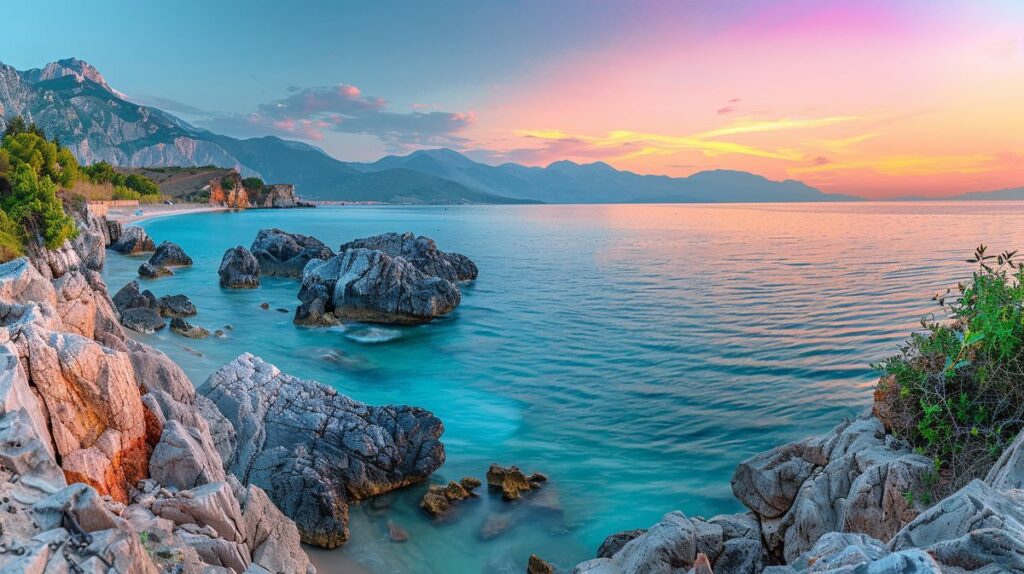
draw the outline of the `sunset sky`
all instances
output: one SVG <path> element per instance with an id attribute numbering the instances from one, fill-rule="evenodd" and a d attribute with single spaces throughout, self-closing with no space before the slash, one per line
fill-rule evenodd
<path id="1" fill-rule="evenodd" d="M 55 4 L 51 11 L 29 2 L 6 8 L 5 20 L 22 22 L 0 38 L 0 60 L 22 70 L 74 55 L 103 71 L 109 83 L 136 101 L 163 108 L 199 126 L 241 137 L 271 134 L 314 143 L 342 160 L 366 160 L 425 147 L 451 147 L 482 161 L 545 165 L 555 160 L 602 161 L 636 172 L 682 176 L 710 168 L 749 170 L 773 179 L 794 178 L 828 191 L 874 197 L 947 194 L 1024 186 L 1024 1 L 778 1 L 622 2 L 582 1 L 337 3 L 177 2 L 140 11 L 134 3 Z"/>

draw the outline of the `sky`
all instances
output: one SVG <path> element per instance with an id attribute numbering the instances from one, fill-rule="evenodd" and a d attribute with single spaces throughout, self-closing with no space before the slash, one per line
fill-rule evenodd
<path id="1" fill-rule="evenodd" d="M 179 0 L 175 2 L 22 2 L 5 7 L 5 33 L 0 39 L 0 61 L 23 70 L 73 55 L 96 66 L 110 84 L 136 102 L 160 107 L 196 125 L 238 137 L 273 135 L 308 142 L 343 160 L 366 161 L 423 148 L 450 147 L 483 162 L 546 165 L 555 160 L 600 161 L 638 173 L 683 176 L 707 169 L 737 169 L 776 179 L 797 179 L 826 191 L 871 197 L 932 196 L 1024 186 L 1024 1 L 845 0 L 546 1 L 262 2 Z"/>

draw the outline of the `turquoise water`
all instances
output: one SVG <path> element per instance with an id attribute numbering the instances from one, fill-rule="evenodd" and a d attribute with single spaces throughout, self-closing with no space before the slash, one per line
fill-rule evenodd
<path id="1" fill-rule="evenodd" d="M 971 273 L 963 260 L 981 240 L 996 249 L 1024 247 L 1024 203 L 566 206 L 356 207 L 195 214 L 151 220 L 144 225 L 156 241 L 175 240 L 195 259 L 196 266 L 144 284 L 158 295 L 185 292 L 201 310 L 193 322 L 213 329 L 231 325 L 226 337 L 194 341 L 167 332 L 141 337 L 176 359 L 197 383 L 243 351 L 249 351 L 298 376 L 315 379 L 368 403 L 407 403 L 429 408 L 446 423 L 447 463 L 433 477 L 438 482 L 484 474 L 490 463 L 514 464 L 549 475 L 546 499 L 558 509 L 510 505 L 488 496 L 461 505 L 459 515 L 446 524 L 431 523 L 416 506 L 425 487 L 415 487 L 352 508 L 351 541 L 342 550 L 314 554 L 323 572 L 521 572 L 533 552 L 564 568 L 591 557 L 606 534 L 649 525 L 674 508 L 704 516 L 742 510 L 732 497 L 728 482 L 735 464 L 754 453 L 824 430 L 868 407 L 875 377 L 867 364 L 893 353 L 923 313 L 932 311 L 931 294 Z M 258 229 L 272 226 L 317 236 L 334 248 L 346 240 L 388 231 L 411 231 L 435 238 L 442 249 L 462 252 L 478 263 L 481 278 L 463 289 L 463 303 L 451 317 L 420 327 L 298 328 L 291 324 L 299 284 L 266 277 L 260 290 L 220 290 L 216 271 L 223 251 L 237 244 L 249 246 Z M 133 277 L 141 259 L 110 254 L 105 275 L 112 294 Z M 502 534 L 484 540 L 479 533 L 488 519 L 509 524 Z M 408 531 L 409 541 L 399 544 L 388 541 L 389 520 Z"/>

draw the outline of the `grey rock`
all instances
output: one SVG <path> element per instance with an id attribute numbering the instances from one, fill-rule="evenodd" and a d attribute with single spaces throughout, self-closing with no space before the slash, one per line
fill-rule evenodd
<path id="1" fill-rule="evenodd" d="M 260 267 L 258 261 L 248 250 L 241 246 L 237 246 L 226 251 L 222 259 L 218 272 L 220 279 L 220 286 L 228 288 L 255 288 L 259 286 Z"/>
<path id="2" fill-rule="evenodd" d="M 158 301 L 161 315 L 165 317 L 185 317 L 197 315 L 197 308 L 188 297 L 182 294 L 161 296 Z"/>
<path id="3" fill-rule="evenodd" d="M 1024 491 L 1015 490 L 999 491 L 979 480 L 975 480 L 922 513 L 897 533 L 890 542 L 890 547 L 894 550 L 921 548 L 963 536 L 973 531 L 990 528 L 1002 529 L 1018 534 L 1024 533 Z"/>
<path id="4" fill-rule="evenodd" d="M 326 245 L 315 237 L 294 233 L 290 233 L 275 228 L 260 230 L 250 248 L 251 252 L 258 262 L 262 275 L 301 279 L 303 270 L 308 262 L 314 259 L 325 260 L 335 256 L 334 252 Z"/>
<path id="5" fill-rule="evenodd" d="M 428 322 L 453 310 L 462 298 L 456 284 L 441 278 L 425 275 L 403 258 L 389 256 L 385 252 L 351 247 L 339 255 L 327 261 L 312 260 L 304 270 L 302 287 L 298 296 L 303 304 L 297 312 L 296 319 L 305 318 L 305 324 L 315 323 L 316 314 L 309 310 L 315 305 L 323 306 L 325 316 L 329 312 L 336 319 L 396 324 L 415 324 Z"/>
<path id="6" fill-rule="evenodd" d="M 198 339 L 207 338 L 211 333 L 203 327 L 194 325 L 179 317 L 175 317 L 171 319 L 170 326 L 171 331 L 188 338 Z"/>
<path id="7" fill-rule="evenodd" d="M 382 251 L 392 257 L 401 257 L 409 262 L 420 271 L 429 276 L 439 277 L 454 282 L 473 280 L 477 278 L 478 270 L 475 264 L 466 256 L 454 253 L 446 253 L 439 250 L 433 240 L 424 236 L 415 236 L 411 232 L 401 233 L 388 233 L 355 240 L 342 245 L 339 249 L 339 253 L 352 249 L 366 249 Z"/>
<path id="8" fill-rule="evenodd" d="M 160 266 L 155 266 L 149 262 L 145 262 L 138 268 L 138 276 L 145 278 L 156 278 L 173 275 L 172 271 L 166 267 Z"/>
<path id="9" fill-rule="evenodd" d="M 439 439 L 443 429 L 441 421 L 425 410 L 404 406 L 373 407 L 354 401 L 319 383 L 296 379 L 254 356 L 245 353 L 213 374 L 197 391 L 212 400 L 235 428 L 239 441 L 232 455 L 225 460 L 226 467 L 246 485 L 253 484 L 265 490 L 277 506 L 296 522 L 304 542 L 330 548 L 337 547 L 347 540 L 347 506 L 349 499 L 362 499 L 422 481 L 444 462 L 444 449 Z"/>
<path id="10" fill-rule="evenodd" d="M 191 266 L 193 262 L 192 258 L 186 254 L 184 250 L 177 244 L 169 241 L 163 241 L 160 245 L 156 247 L 154 252 L 149 258 L 148 263 L 155 267 L 168 267 Z"/>
<path id="11" fill-rule="evenodd" d="M 121 314 L 121 324 L 128 328 L 141 333 L 151 334 L 165 327 L 167 323 L 157 312 L 147 308 L 133 308 L 124 310 Z"/>
<path id="12" fill-rule="evenodd" d="M 647 529 L 635 529 L 631 530 L 623 531 L 607 536 L 599 548 L 596 556 L 599 558 L 610 558 L 621 549 L 624 545 L 647 532 Z"/>
<path id="13" fill-rule="evenodd" d="M 120 236 L 116 242 L 110 246 L 111 249 L 120 253 L 128 255 L 134 255 L 154 251 L 156 247 L 153 241 L 141 227 L 133 225 L 122 228 Z"/>
<path id="14" fill-rule="evenodd" d="M 150 459 L 150 474 L 153 479 L 164 485 L 185 490 L 213 482 L 225 481 L 225 474 L 221 457 L 207 436 L 193 427 L 186 427 L 176 420 L 169 420 L 165 427 L 158 443 L 154 449 Z"/>
<path id="15" fill-rule="evenodd" d="M 257 486 L 250 485 L 240 489 L 239 495 L 242 506 L 242 519 L 246 544 L 251 552 L 253 562 L 273 573 L 284 572 L 291 574 L 302 574 L 316 572 L 301 546 L 301 538 L 295 523 L 288 519 L 273 503 L 265 492 Z"/>
<path id="16" fill-rule="evenodd" d="M 203 527 L 208 526 L 214 530 L 219 538 L 240 543 L 245 543 L 245 527 L 240 506 L 227 482 L 213 482 L 177 493 L 173 496 L 156 500 L 152 506 L 152 512 L 156 515 L 170 520 L 179 525 L 194 524 Z"/>
<path id="17" fill-rule="evenodd" d="M 671 574 L 693 566 L 699 554 L 704 554 L 712 563 L 720 556 L 724 548 L 723 531 L 721 526 L 697 518 L 691 519 L 679 512 L 672 512 L 664 516 L 660 522 L 648 529 L 646 533 L 631 540 L 610 558 L 598 558 L 577 565 L 573 574 L 626 574 L 630 573 Z"/>
<path id="18" fill-rule="evenodd" d="M 1000 457 L 987 474 L 985 482 L 991 486 L 1000 490 L 1024 488 L 1024 432 L 1021 432 L 1015 439 L 1003 452 Z"/>

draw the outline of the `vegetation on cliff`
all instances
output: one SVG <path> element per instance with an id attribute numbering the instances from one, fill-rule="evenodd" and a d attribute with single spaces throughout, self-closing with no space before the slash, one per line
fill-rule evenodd
<path id="1" fill-rule="evenodd" d="M 876 411 L 896 435 L 906 440 L 920 452 L 934 458 L 937 475 L 934 480 L 940 491 L 956 488 L 985 474 L 1002 452 L 1024 428 L 1024 280 L 1024 263 L 1018 261 L 1015 251 L 992 256 L 983 244 L 968 261 L 978 267 L 969 280 L 935 298 L 945 311 L 946 320 L 922 319 L 923 332 L 914 334 L 899 354 L 876 365 L 883 373 L 876 395 Z"/>

